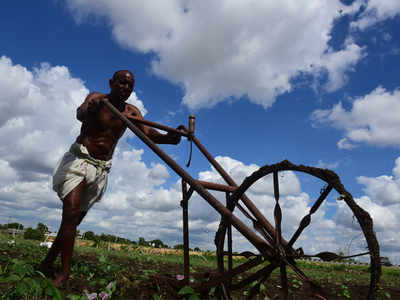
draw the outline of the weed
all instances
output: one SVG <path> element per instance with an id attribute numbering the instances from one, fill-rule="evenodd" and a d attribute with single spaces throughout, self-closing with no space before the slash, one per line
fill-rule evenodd
<path id="1" fill-rule="evenodd" d="M 392 298 L 389 292 L 385 291 L 383 287 L 379 285 L 378 288 L 378 295 L 377 299 L 380 300 L 391 300 Z"/>
<path id="2" fill-rule="evenodd" d="M 5 283 L 7 286 L 7 291 L 2 296 L 1 300 L 18 299 L 24 297 L 27 295 L 38 297 L 43 295 L 52 297 L 54 299 L 59 300 L 63 299 L 60 292 L 40 271 L 35 271 L 33 266 L 31 264 L 23 262 L 17 259 L 12 259 L 10 264 L 1 271 L 0 279 L 0 283 Z"/>
<path id="3" fill-rule="evenodd" d="M 179 290 L 178 295 L 184 298 L 181 299 L 192 300 L 200 300 L 200 294 L 195 291 L 192 287 L 188 286 L 185 286 Z"/>
<path id="4" fill-rule="evenodd" d="M 343 296 L 348 299 L 351 299 L 351 293 L 348 287 L 349 286 L 347 286 L 343 284 L 341 286 L 340 284 L 340 289 Z"/>
<path id="5" fill-rule="evenodd" d="M 292 284 L 292 287 L 296 289 L 300 289 L 303 285 L 303 282 L 300 280 L 295 278 L 291 280 Z"/>

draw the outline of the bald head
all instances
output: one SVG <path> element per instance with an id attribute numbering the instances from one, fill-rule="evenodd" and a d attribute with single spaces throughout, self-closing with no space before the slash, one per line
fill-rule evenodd
<path id="1" fill-rule="evenodd" d="M 134 76 L 132 72 L 128 70 L 119 70 L 117 71 L 113 74 L 112 79 L 114 82 L 117 78 L 129 76 L 134 80 L 132 81 L 135 81 Z"/>
<path id="2" fill-rule="evenodd" d="M 114 73 L 112 78 L 109 81 L 109 83 L 111 90 L 110 94 L 112 98 L 121 100 L 126 101 L 129 97 L 133 90 L 135 81 L 134 76 L 131 71 L 127 70 L 119 70 Z"/>

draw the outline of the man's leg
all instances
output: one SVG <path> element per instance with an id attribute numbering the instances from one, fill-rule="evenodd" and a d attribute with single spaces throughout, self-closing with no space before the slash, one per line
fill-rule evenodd
<path id="1" fill-rule="evenodd" d="M 61 230 L 59 230 L 57 235 L 54 241 L 53 241 L 52 245 L 47 254 L 45 258 L 41 263 L 39 269 L 42 273 L 48 277 L 54 277 L 54 273 L 53 264 L 57 257 L 60 251 L 61 243 L 60 244 L 61 238 Z"/>
<path id="2" fill-rule="evenodd" d="M 61 252 L 62 268 L 60 272 L 53 281 L 56 286 L 60 286 L 67 280 L 69 276 L 72 256 L 77 226 L 79 225 L 86 213 L 81 213 L 81 208 L 82 198 L 85 187 L 85 181 L 82 181 L 79 185 L 72 190 L 63 200 L 63 209 L 61 225 L 54 245 L 47 256 L 45 260 L 48 258 L 48 262 L 54 262 L 59 252 Z"/>
<path id="3" fill-rule="evenodd" d="M 41 263 L 39 270 L 45 275 L 49 277 L 53 277 L 55 276 L 55 272 L 53 266 L 53 264 L 60 252 L 61 251 L 62 243 L 61 232 L 62 234 L 61 226 L 56 237 L 52 244 L 52 245 L 47 254 L 45 258 Z M 79 225 L 87 213 L 86 211 L 82 211 L 79 218 L 78 225 Z"/>

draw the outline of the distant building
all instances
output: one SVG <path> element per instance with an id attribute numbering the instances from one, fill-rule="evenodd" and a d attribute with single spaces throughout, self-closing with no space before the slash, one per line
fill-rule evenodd
<path id="1" fill-rule="evenodd" d="M 392 264 L 389 259 L 388 257 L 380 257 L 381 264 L 384 266 L 392 266 Z"/>
<path id="2" fill-rule="evenodd" d="M 17 235 L 23 235 L 25 231 L 25 230 L 18 229 L 12 228 L 8 228 L 7 231 L 8 234 Z"/>

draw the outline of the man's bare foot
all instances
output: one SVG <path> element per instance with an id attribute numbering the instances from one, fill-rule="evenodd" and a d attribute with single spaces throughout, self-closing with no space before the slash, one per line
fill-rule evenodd
<path id="1" fill-rule="evenodd" d="M 55 271 L 52 265 L 49 265 L 43 262 L 39 265 L 39 266 L 38 270 L 43 273 L 46 277 L 54 278 L 55 276 Z"/>
<path id="2" fill-rule="evenodd" d="M 69 276 L 67 275 L 65 275 L 61 273 L 55 276 L 55 279 L 52 280 L 53 285 L 58 288 L 62 287 L 66 282 L 67 281 Z"/>

